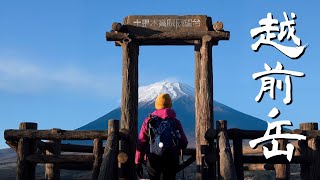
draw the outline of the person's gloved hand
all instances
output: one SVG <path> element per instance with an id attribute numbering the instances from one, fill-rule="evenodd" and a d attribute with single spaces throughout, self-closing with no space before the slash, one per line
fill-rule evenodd
<path id="1" fill-rule="evenodd" d="M 142 163 L 138 163 L 137 165 L 136 163 L 136 168 L 137 174 L 139 178 L 143 178 L 143 168 Z"/>

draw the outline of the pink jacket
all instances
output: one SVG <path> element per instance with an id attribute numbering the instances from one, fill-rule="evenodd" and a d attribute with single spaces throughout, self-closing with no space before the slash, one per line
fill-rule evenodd
<path id="1" fill-rule="evenodd" d="M 138 164 L 139 162 L 143 162 L 145 159 L 145 155 L 148 144 L 149 146 L 148 135 L 148 125 L 149 117 L 147 117 L 144 121 L 141 128 L 138 139 L 136 152 L 135 159 L 135 163 Z M 166 108 L 164 109 L 156 110 L 151 114 L 157 116 L 163 119 L 167 118 L 171 118 L 175 120 L 176 122 L 176 129 L 180 131 L 181 137 L 179 140 L 179 147 L 180 149 L 184 149 L 187 147 L 188 141 L 184 132 L 181 124 L 179 120 L 177 119 L 176 118 L 176 114 L 174 110 L 170 108 Z"/>

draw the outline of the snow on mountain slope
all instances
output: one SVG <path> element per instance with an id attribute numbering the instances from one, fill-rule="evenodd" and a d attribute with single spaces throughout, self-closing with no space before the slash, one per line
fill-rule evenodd
<path id="1" fill-rule="evenodd" d="M 140 106 L 153 103 L 158 95 L 162 93 L 168 93 L 171 97 L 173 101 L 183 96 L 190 96 L 194 97 L 194 89 L 188 85 L 183 83 L 173 82 L 158 82 L 153 84 L 146 86 L 139 87 L 139 97 L 138 101 Z"/>

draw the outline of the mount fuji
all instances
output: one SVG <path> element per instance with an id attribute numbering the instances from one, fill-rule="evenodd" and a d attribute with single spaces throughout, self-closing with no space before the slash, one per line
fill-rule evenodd
<path id="1" fill-rule="evenodd" d="M 178 82 L 158 82 L 147 86 L 139 87 L 138 110 L 138 130 L 140 130 L 143 121 L 147 115 L 155 110 L 154 105 L 155 100 L 158 95 L 162 93 L 167 93 L 171 96 L 173 103 L 172 108 L 176 111 L 177 117 L 181 122 L 185 132 L 187 136 L 191 146 L 193 146 L 195 142 L 195 111 L 194 88 L 186 84 Z M 228 120 L 228 128 L 235 128 L 251 130 L 265 130 L 267 127 L 267 122 L 238 111 L 227 106 L 219 102 L 214 101 L 214 120 Z M 121 115 L 121 108 L 119 107 L 99 118 L 77 129 L 80 130 L 107 130 L 107 121 L 110 119 L 120 119 Z"/>

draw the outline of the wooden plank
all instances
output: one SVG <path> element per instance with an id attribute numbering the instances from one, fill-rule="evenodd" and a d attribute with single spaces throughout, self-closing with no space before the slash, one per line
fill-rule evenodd
<path id="1" fill-rule="evenodd" d="M 188 15 L 184 16 L 170 15 L 153 15 L 149 16 L 128 16 L 124 18 L 123 23 L 125 26 L 124 32 L 132 34 L 139 34 L 148 35 L 153 34 L 159 32 L 173 32 L 171 31 L 180 32 L 187 32 L 206 31 L 213 30 L 211 18 L 205 15 Z"/>
<path id="2" fill-rule="evenodd" d="M 294 130 L 286 131 L 285 132 L 293 134 L 301 134 L 306 136 L 310 138 L 316 138 L 320 137 L 320 131 L 318 130 L 313 129 L 311 130 L 305 130 L 298 129 Z"/>
<path id="3" fill-rule="evenodd" d="M 61 151 L 66 152 L 78 152 L 89 153 L 93 152 L 93 146 L 88 145 L 84 145 L 68 144 L 61 144 Z M 195 148 L 187 148 L 183 150 L 183 154 L 186 155 L 192 155 L 196 152 Z M 104 150 L 102 148 L 101 152 L 103 153 Z M 45 143 L 46 142 L 42 142 L 42 144 Z M 262 151 L 260 152 L 259 150 L 259 153 L 262 153 Z M 50 145 L 45 145 L 48 146 Z M 49 148 L 51 147 L 46 147 Z"/>
<path id="4" fill-rule="evenodd" d="M 213 128 L 213 91 L 212 56 L 212 38 L 209 36 L 204 36 L 202 39 L 202 44 L 200 50 L 200 62 L 196 64 L 199 67 L 196 67 L 196 71 L 201 71 L 195 73 L 200 75 L 196 85 L 197 88 L 195 93 L 196 102 L 195 107 L 196 105 L 196 156 L 197 172 L 196 179 L 209 179 L 213 178 L 213 173 L 215 171 L 212 164 L 205 166 L 205 157 L 208 153 L 209 147 L 209 142 L 205 138 L 205 134 L 208 129 Z"/>
<path id="5" fill-rule="evenodd" d="M 19 180 L 31 180 L 35 179 L 35 171 L 36 163 L 32 162 L 28 162 L 26 157 L 30 155 L 30 154 L 34 154 L 36 150 L 36 145 L 35 141 L 31 140 L 30 139 L 25 137 L 21 137 L 18 142 L 17 149 L 17 166 L 16 179 Z M 25 122 L 19 124 L 19 128 L 20 130 L 31 129 L 37 129 L 37 123 Z"/>
<path id="6" fill-rule="evenodd" d="M 230 32 L 226 31 L 198 31 L 196 32 L 186 32 L 182 33 L 178 32 L 168 32 L 158 33 L 146 36 L 144 35 L 140 35 L 130 34 L 118 32 L 106 32 L 106 40 L 109 41 L 118 41 L 122 42 L 124 40 L 129 39 L 133 39 L 141 44 L 147 44 L 151 45 L 154 40 L 156 45 L 157 44 L 161 41 L 168 41 L 168 43 L 173 42 L 180 42 L 192 40 L 201 40 L 203 36 L 207 35 L 211 37 L 213 41 L 228 40 L 230 39 Z"/>
<path id="7" fill-rule="evenodd" d="M 318 130 L 318 123 L 301 123 L 300 126 L 300 130 L 308 130 L 306 131 L 313 130 Z"/>
<path id="8" fill-rule="evenodd" d="M 233 160 L 230 146 L 228 136 L 226 131 L 227 129 L 227 121 L 219 120 L 217 123 L 218 139 L 217 137 L 218 144 L 219 158 L 219 179 L 237 179 L 237 175 Z M 238 151 L 234 151 L 237 152 L 238 154 Z M 238 165 L 240 164 L 235 164 Z"/>
<path id="9" fill-rule="evenodd" d="M 31 129 L 36 130 L 37 128 L 37 123 L 29 122 L 23 122 L 19 124 L 19 128 L 20 130 Z"/>
<path id="10" fill-rule="evenodd" d="M 98 179 L 100 170 L 100 168 L 102 160 L 102 154 L 101 150 L 103 150 L 102 144 L 102 140 L 101 140 L 97 138 L 95 138 L 93 144 L 94 144 L 93 149 L 94 161 L 92 171 L 92 180 L 94 180 Z"/>
<path id="11" fill-rule="evenodd" d="M 194 47 L 195 68 L 195 112 L 196 110 L 195 117 L 196 121 L 195 122 L 195 127 L 196 147 L 196 177 L 197 179 L 201 179 L 201 166 L 200 166 L 202 162 L 201 161 L 201 152 L 198 148 L 202 147 L 201 146 L 200 139 L 200 123 L 199 125 L 200 119 L 200 109 L 197 108 L 199 104 L 200 85 L 201 65 L 201 55 L 200 51 L 201 45 L 202 44 L 200 40 L 195 40 L 196 43 Z"/>
<path id="12" fill-rule="evenodd" d="M 308 176 L 310 180 L 319 180 L 320 178 L 320 174 L 319 170 L 320 164 L 320 143 L 318 138 L 310 138 L 308 141 L 308 159 L 312 160 L 311 161 L 310 167 L 309 170 L 309 176 Z"/>
<path id="13" fill-rule="evenodd" d="M 45 168 L 45 175 L 46 179 L 55 180 L 59 180 L 60 178 L 60 168 L 59 164 L 50 163 L 46 163 Z M 49 145 L 50 148 L 46 150 L 45 154 L 49 156 L 52 155 L 60 155 L 61 153 L 61 140 L 50 140 L 45 144 Z M 53 129 L 50 131 L 58 133 L 62 129 Z"/>
<path id="14" fill-rule="evenodd" d="M 285 156 L 277 156 L 267 159 L 263 156 L 243 156 L 243 162 L 246 163 L 261 163 L 278 164 L 284 164 L 289 163 Z M 309 164 L 310 162 L 310 160 L 306 159 L 301 156 L 293 156 L 291 161 L 290 163 L 293 164 L 302 164 L 304 163 Z"/>
<path id="15" fill-rule="evenodd" d="M 37 130 L 38 125 L 37 123 L 29 122 L 19 123 L 19 129 L 24 130 L 22 129 L 31 130 Z M 29 162 L 28 164 L 29 174 L 29 179 L 33 180 L 34 178 L 35 180 L 35 175 L 36 165 L 38 164 Z M 37 150 L 37 146 L 36 141 L 37 140 L 31 139 L 28 140 L 29 146 L 29 153 L 31 154 L 35 154 Z"/>
<path id="16" fill-rule="evenodd" d="M 93 146 L 88 145 L 84 145 L 68 144 L 61 144 L 61 151 L 66 152 L 82 152 L 89 153 L 93 152 Z M 103 153 L 103 149 L 101 149 L 102 154 Z"/>
<path id="17" fill-rule="evenodd" d="M 60 169 L 71 170 L 90 170 L 94 169 L 92 167 L 92 163 L 84 162 L 86 163 L 66 163 L 60 164 Z"/>
<path id="18" fill-rule="evenodd" d="M 127 171 L 128 165 L 128 156 L 129 146 L 128 142 L 130 141 L 123 139 L 122 138 L 119 142 L 119 153 L 117 158 L 118 160 L 118 178 L 121 179 L 126 179 L 128 170 Z M 121 134 L 122 133 L 129 134 L 129 132 L 128 130 L 123 128 L 124 129 L 120 129 Z"/>
<path id="19" fill-rule="evenodd" d="M 139 41 L 139 46 L 153 46 L 157 45 L 168 46 L 177 45 L 181 46 L 196 45 L 198 42 L 198 40 L 164 40 L 146 40 L 142 41 Z M 218 45 L 218 41 L 213 41 L 213 46 Z M 119 42 L 117 40 L 115 43 L 116 46 L 121 46 Z"/>
<path id="20" fill-rule="evenodd" d="M 111 134 L 115 133 L 115 137 L 116 135 L 114 142 L 112 142 L 113 144 L 108 146 L 108 142 L 107 141 L 105 149 L 104 154 L 106 154 L 106 148 L 108 147 L 114 150 L 113 152 L 109 152 L 111 153 L 115 153 L 115 155 L 111 154 L 109 155 L 112 155 L 108 158 L 107 167 L 112 167 L 114 168 L 109 170 L 111 171 L 108 171 L 113 173 L 113 177 L 115 177 L 115 179 L 118 179 L 118 157 L 117 159 L 119 152 L 119 129 L 120 123 L 119 125 L 119 120 L 111 119 L 112 120 L 108 120 L 108 136 L 111 136 Z M 111 157 L 114 156 L 116 157 Z M 107 174 L 109 174 L 108 172 Z M 112 159 L 109 159 L 110 158 Z M 113 159 L 115 160 L 112 160 Z"/>
<path id="21" fill-rule="evenodd" d="M 162 40 L 142 40 L 144 41 L 139 41 L 139 46 L 153 46 L 157 45 L 166 46 L 178 45 L 181 46 L 194 45 L 196 44 L 195 40 L 164 40 L 166 41 Z"/>
<path id="22" fill-rule="evenodd" d="M 223 178 L 221 178 L 220 167 L 220 156 L 219 152 L 220 153 L 219 140 L 218 136 L 216 141 L 217 143 L 216 145 L 217 149 L 216 153 L 217 159 L 217 173 L 218 171 L 217 178 L 218 180 Z M 220 120 L 216 121 L 216 125 L 217 133 L 218 135 L 220 131 L 226 131 L 227 129 L 227 128 L 224 123 L 223 121 L 218 121 Z"/>
<path id="23" fill-rule="evenodd" d="M 243 168 L 246 171 L 258 171 L 271 170 L 275 170 L 274 165 L 275 164 L 245 164 Z"/>
<path id="24" fill-rule="evenodd" d="M 88 153 L 92 153 L 93 151 L 93 146 L 87 145 L 68 144 L 61 144 L 61 151 L 64 152 L 75 152 Z M 45 150 L 51 150 L 53 145 L 52 143 L 44 142 L 40 140 L 37 140 L 37 147 L 41 150 L 45 152 Z M 104 150 L 102 149 L 100 149 L 101 153 L 102 154 Z"/>
<path id="25" fill-rule="evenodd" d="M 46 179 L 55 180 L 59 180 L 60 178 L 60 168 L 59 164 L 50 163 L 46 163 L 45 168 L 45 175 Z M 50 156 L 51 155 L 60 155 L 61 153 L 61 140 L 50 140 L 46 143 L 48 144 L 52 144 L 50 146 L 51 148 L 47 150 L 46 151 L 46 155 Z M 59 131 L 59 129 L 56 130 Z"/>
<path id="26" fill-rule="evenodd" d="M 228 129 L 228 135 L 230 139 L 233 139 L 238 136 L 239 137 L 242 139 L 254 139 L 259 138 L 264 136 L 265 132 L 266 131 L 258 130 L 243 130 L 235 128 L 231 129 Z"/>
<path id="27" fill-rule="evenodd" d="M 113 180 L 118 179 L 117 166 L 118 162 L 117 161 L 117 157 L 119 150 L 119 141 L 118 137 L 119 127 L 119 121 L 115 120 L 111 121 L 109 119 L 108 123 L 108 127 L 109 137 L 107 140 L 105 150 L 103 156 L 103 160 L 101 166 L 99 175 L 98 180 L 103 180 L 108 179 Z"/>
<path id="28" fill-rule="evenodd" d="M 240 136 L 243 139 L 256 139 L 261 137 L 264 136 L 265 132 L 266 131 L 258 130 L 243 130 L 235 128 L 231 129 L 228 129 L 228 135 L 230 139 L 232 139 L 236 136 Z M 293 130 L 289 130 L 282 132 L 284 133 L 297 134 L 301 134 L 311 138 L 315 138 L 320 137 L 320 131 L 318 130 L 306 130 L 297 129 Z"/>
<path id="29" fill-rule="evenodd" d="M 114 22 L 112 25 L 112 30 L 115 31 L 121 31 L 123 27 L 122 27 L 121 23 Z"/>
<path id="30" fill-rule="evenodd" d="M 233 142 L 234 156 L 234 160 L 235 168 L 238 179 L 244 179 L 243 161 L 243 144 L 242 140 L 239 135 L 238 137 L 234 138 Z"/>
<path id="31" fill-rule="evenodd" d="M 191 164 L 196 160 L 196 158 L 195 154 L 193 155 L 188 159 L 180 164 L 177 170 L 177 174 L 179 172 L 190 165 Z"/>
<path id="32" fill-rule="evenodd" d="M 93 163 L 94 159 L 94 156 L 92 155 L 30 155 L 25 158 L 28 160 L 28 161 L 38 163 L 52 163 L 56 164 L 67 163 Z"/>
<path id="33" fill-rule="evenodd" d="M 28 180 L 29 178 L 29 173 L 28 162 L 26 161 L 26 157 L 29 153 L 30 155 L 28 144 L 29 146 L 28 139 L 26 138 L 20 138 L 19 143 L 18 141 L 17 158 L 17 170 L 16 175 L 17 173 L 16 179 L 19 180 Z"/>
<path id="34" fill-rule="evenodd" d="M 118 145 L 118 140 L 115 134 L 116 133 L 112 133 L 108 139 L 110 138 L 110 140 L 107 140 L 107 144 L 105 148 L 105 152 L 104 152 L 99 175 L 98 180 L 103 180 L 107 179 L 114 180 L 118 178 L 118 174 L 119 173 L 115 172 L 115 168 L 118 167 L 117 161 Z"/>
<path id="35" fill-rule="evenodd" d="M 136 146 L 138 135 L 138 63 L 139 47 L 138 43 L 134 40 L 129 40 L 122 43 L 123 60 L 122 73 L 122 83 L 121 116 L 121 129 L 126 129 L 129 135 L 130 133 L 129 140 L 126 142 L 129 144 L 128 149 L 128 162 L 127 173 L 128 179 L 132 179 L 136 178 L 135 164 L 134 162 Z"/>
<path id="36" fill-rule="evenodd" d="M 48 130 L 5 130 L 5 131 L 4 135 L 6 140 L 18 139 L 22 137 L 27 137 L 33 139 L 54 140 L 92 140 L 96 138 L 101 138 L 99 139 L 106 140 L 107 138 L 107 131 L 103 130 L 62 130 L 58 131 Z"/>
<path id="37" fill-rule="evenodd" d="M 10 141 L 6 141 L 6 144 L 16 152 L 17 152 L 18 143 L 16 142 Z"/>
<path id="38" fill-rule="evenodd" d="M 301 148 L 301 156 L 311 161 L 311 163 L 307 165 L 308 164 L 301 164 L 301 179 L 305 180 L 309 179 L 312 180 L 319 179 L 320 177 L 319 167 L 320 165 L 320 156 L 319 149 L 320 143 L 319 138 L 308 137 L 306 141 L 299 141 L 299 145 Z M 311 130 L 313 131 L 318 130 L 318 123 L 301 123 L 300 126 L 300 130 L 309 132 Z"/>
<path id="39" fill-rule="evenodd" d="M 274 168 L 275 166 L 276 178 L 278 180 L 286 180 L 290 179 L 290 163 L 286 163 L 288 164 L 275 164 L 275 165 Z M 278 140 L 279 146 L 279 150 L 286 150 L 287 140 L 281 139 Z"/>
<path id="40" fill-rule="evenodd" d="M 260 154 L 262 155 L 263 154 L 263 150 L 262 145 L 261 145 L 260 144 L 257 148 L 253 149 L 249 146 L 244 146 L 243 149 L 243 154 L 247 155 Z M 298 141 L 294 141 L 289 143 L 292 144 L 295 148 L 295 150 L 294 155 L 296 156 L 300 156 L 300 150 L 301 152 L 299 145 L 298 146 Z M 263 145 L 264 146 L 268 147 L 270 149 L 269 147 L 272 147 L 272 144 L 270 143 L 268 143 Z"/>

